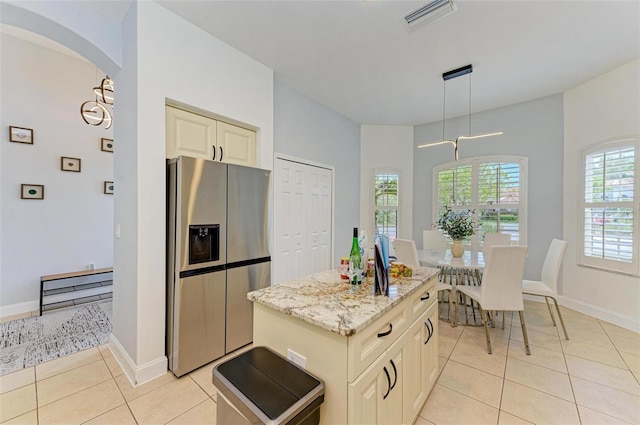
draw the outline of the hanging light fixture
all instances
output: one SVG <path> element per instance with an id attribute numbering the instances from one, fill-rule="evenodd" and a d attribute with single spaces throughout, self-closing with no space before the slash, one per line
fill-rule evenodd
<path id="1" fill-rule="evenodd" d="M 471 136 L 471 79 L 469 79 L 469 102 L 468 125 L 468 136 L 459 136 L 454 140 L 448 140 L 445 138 L 446 102 L 446 82 L 449 80 L 460 76 L 469 74 L 473 72 L 473 66 L 470 64 L 463 67 L 448 71 L 442 74 L 443 82 L 443 117 L 442 121 L 443 129 L 443 140 L 441 141 L 419 145 L 418 148 L 423 148 L 441 145 L 451 143 L 454 147 L 454 157 L 457 162 L 459 158 L 458 151 L 458 145 L 461 140 L 469 140 L 501 135 L 504 133 L 501 131 L 487 133 Z"/>
<path id="2" fill-rule="evenodd" d="M 97 97 L 98 96 L 101 102 L 111 105 L 113 105 L 113 90 L 114 92 L 113 81 L 107 75 L 101 82 L 100 86 L 92 88 Z"/>
<path id="3" fill-rule="evenodd" d="M 114 95 L 114 88 L 113 81 L 106 75 L 99 86 L 92 88 L 95 95 L 95 100 L 86 101 L 81 106 L 81 115 L 84 121 L 89 125 L 98 126 L 104 123 L 106 123 L 105 130 L 111 128 L 113 121 L 113 117 L 111 111 L 104 105 L 113 105 Z"/>

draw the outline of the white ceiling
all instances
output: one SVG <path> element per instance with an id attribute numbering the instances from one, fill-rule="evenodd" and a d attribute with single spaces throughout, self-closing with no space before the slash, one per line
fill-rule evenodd
<path id="1" fill-rule="evenodd" d="M 274 70 L 280 81 L 358 123 L 365 124 L 414 125 L 441 120 L 443 115 L 443 100 L 446 100 L 446 118 L 467 114 L 470 104 L 474 112 L 500 107 L 562 92 L 607 71 L 640 57 L 640 0 L 603 1 L 456 0 L 458 11 L 409 33 L 403 25 L 400 18 L 429 1 L 374 0 L 306 1 L 265 0 L 253 1 L 154 0 L 163 6 Z M 120 22 L 132 0 L 116 1 L 82 0 L 93 11 Z M 474 73 L 447 82 L 444 97 L 441 73 L 468 64 L 473 64 Z"/>
<path id="2" fill-rule="evenodd" d="M 474 112 L 521 102 L 561 92 L 640 56 L 640 1 L 512 1 L 458 0 L 456 12 L 409 33 L 400 22 L 402 17 L 429 1 L 220 1 L 156 0 L 163 6 L 274 70 L 279 80 L 358 123 L 367 124 L 414 125 L 441 120 L 443 112 L 443 72 L 469 64 L 474 66 L 472 75 L 447 82 L 446 118 L 466 114 L 469 106 L 469 77 L 471 81 L 471 104 Z M 460 95 L 453 95 L 457 84 L 462 87 Z"/>

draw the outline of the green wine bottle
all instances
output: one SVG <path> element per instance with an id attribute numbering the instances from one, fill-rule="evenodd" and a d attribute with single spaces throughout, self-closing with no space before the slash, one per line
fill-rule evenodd
<path id="1" fill-rule="evenodd" d="M 349 258 L 349 275 L 350 283 L 356 285 L 361 284 L 362 276 L 362 261 L 358 239 L 358 229 L 356 226 L 353 230 L 353 238 L 352 245 Z"/>

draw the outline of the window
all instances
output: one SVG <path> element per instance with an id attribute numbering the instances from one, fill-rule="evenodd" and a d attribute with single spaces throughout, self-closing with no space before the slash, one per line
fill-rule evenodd
<path id="1" fill-rule="evenodd" d="M 526 158 L 498 156 L 473 158 L 457 162 L 444 164 L 434 169 L 434 202 L 433 223 L 437 221 L 445 206 L 449 206 L 453 209 L 468 209 L 475 210 L 474 221 L 480 224 L 478 231 L 471 239 L 471 246 L 476 249 L 481 246 L 485 233 L 494 233 L 499 232 L 511 234 L 512 241 L 516 244 L 526 244 Z"/>
<path id="2" fill-rule="evenodd" d="M 581 189 L 582 211 L 580 223 L 581 237 L 580 264 L 639 275 L 638 258 L 638 247 L 640 243 L 638 236 L 638 212 L 639 208 L 638 183 L 635 176 L 639 161 L 640 143 L 635 139 L 601 143 L 583 152 L 582 169 L 583 182 Z"/>
<path id="3" fill-rule="evenodd" d="M 378 171 L 374 173 L 374 209 L 375 230 L 376 234 L 387 234 L 391 240 L 396 240 L 398 233 L 399 197 L 398 198 L 399 181 L 399 177 L 398 173 Z"/>

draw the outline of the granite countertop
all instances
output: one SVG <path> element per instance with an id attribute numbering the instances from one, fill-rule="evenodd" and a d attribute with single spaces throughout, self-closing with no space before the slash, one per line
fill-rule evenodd
<path id="1" fill-rule="evenodd" d="M 429 278 L 438 273 L 438 269 L 425 267 L 415 267 L 412 277 L 391 278 L 390 296 L 373 296 L 373 278 L 367 277 L 361 285 L 352 285 L 346 280 L 341 279 L 338 269 L 322 272 L 248 293 L 247 299 L 338 334 L 345 336 L 354 335 L 402 301 L 407 296 L 418 290 Z"/>

